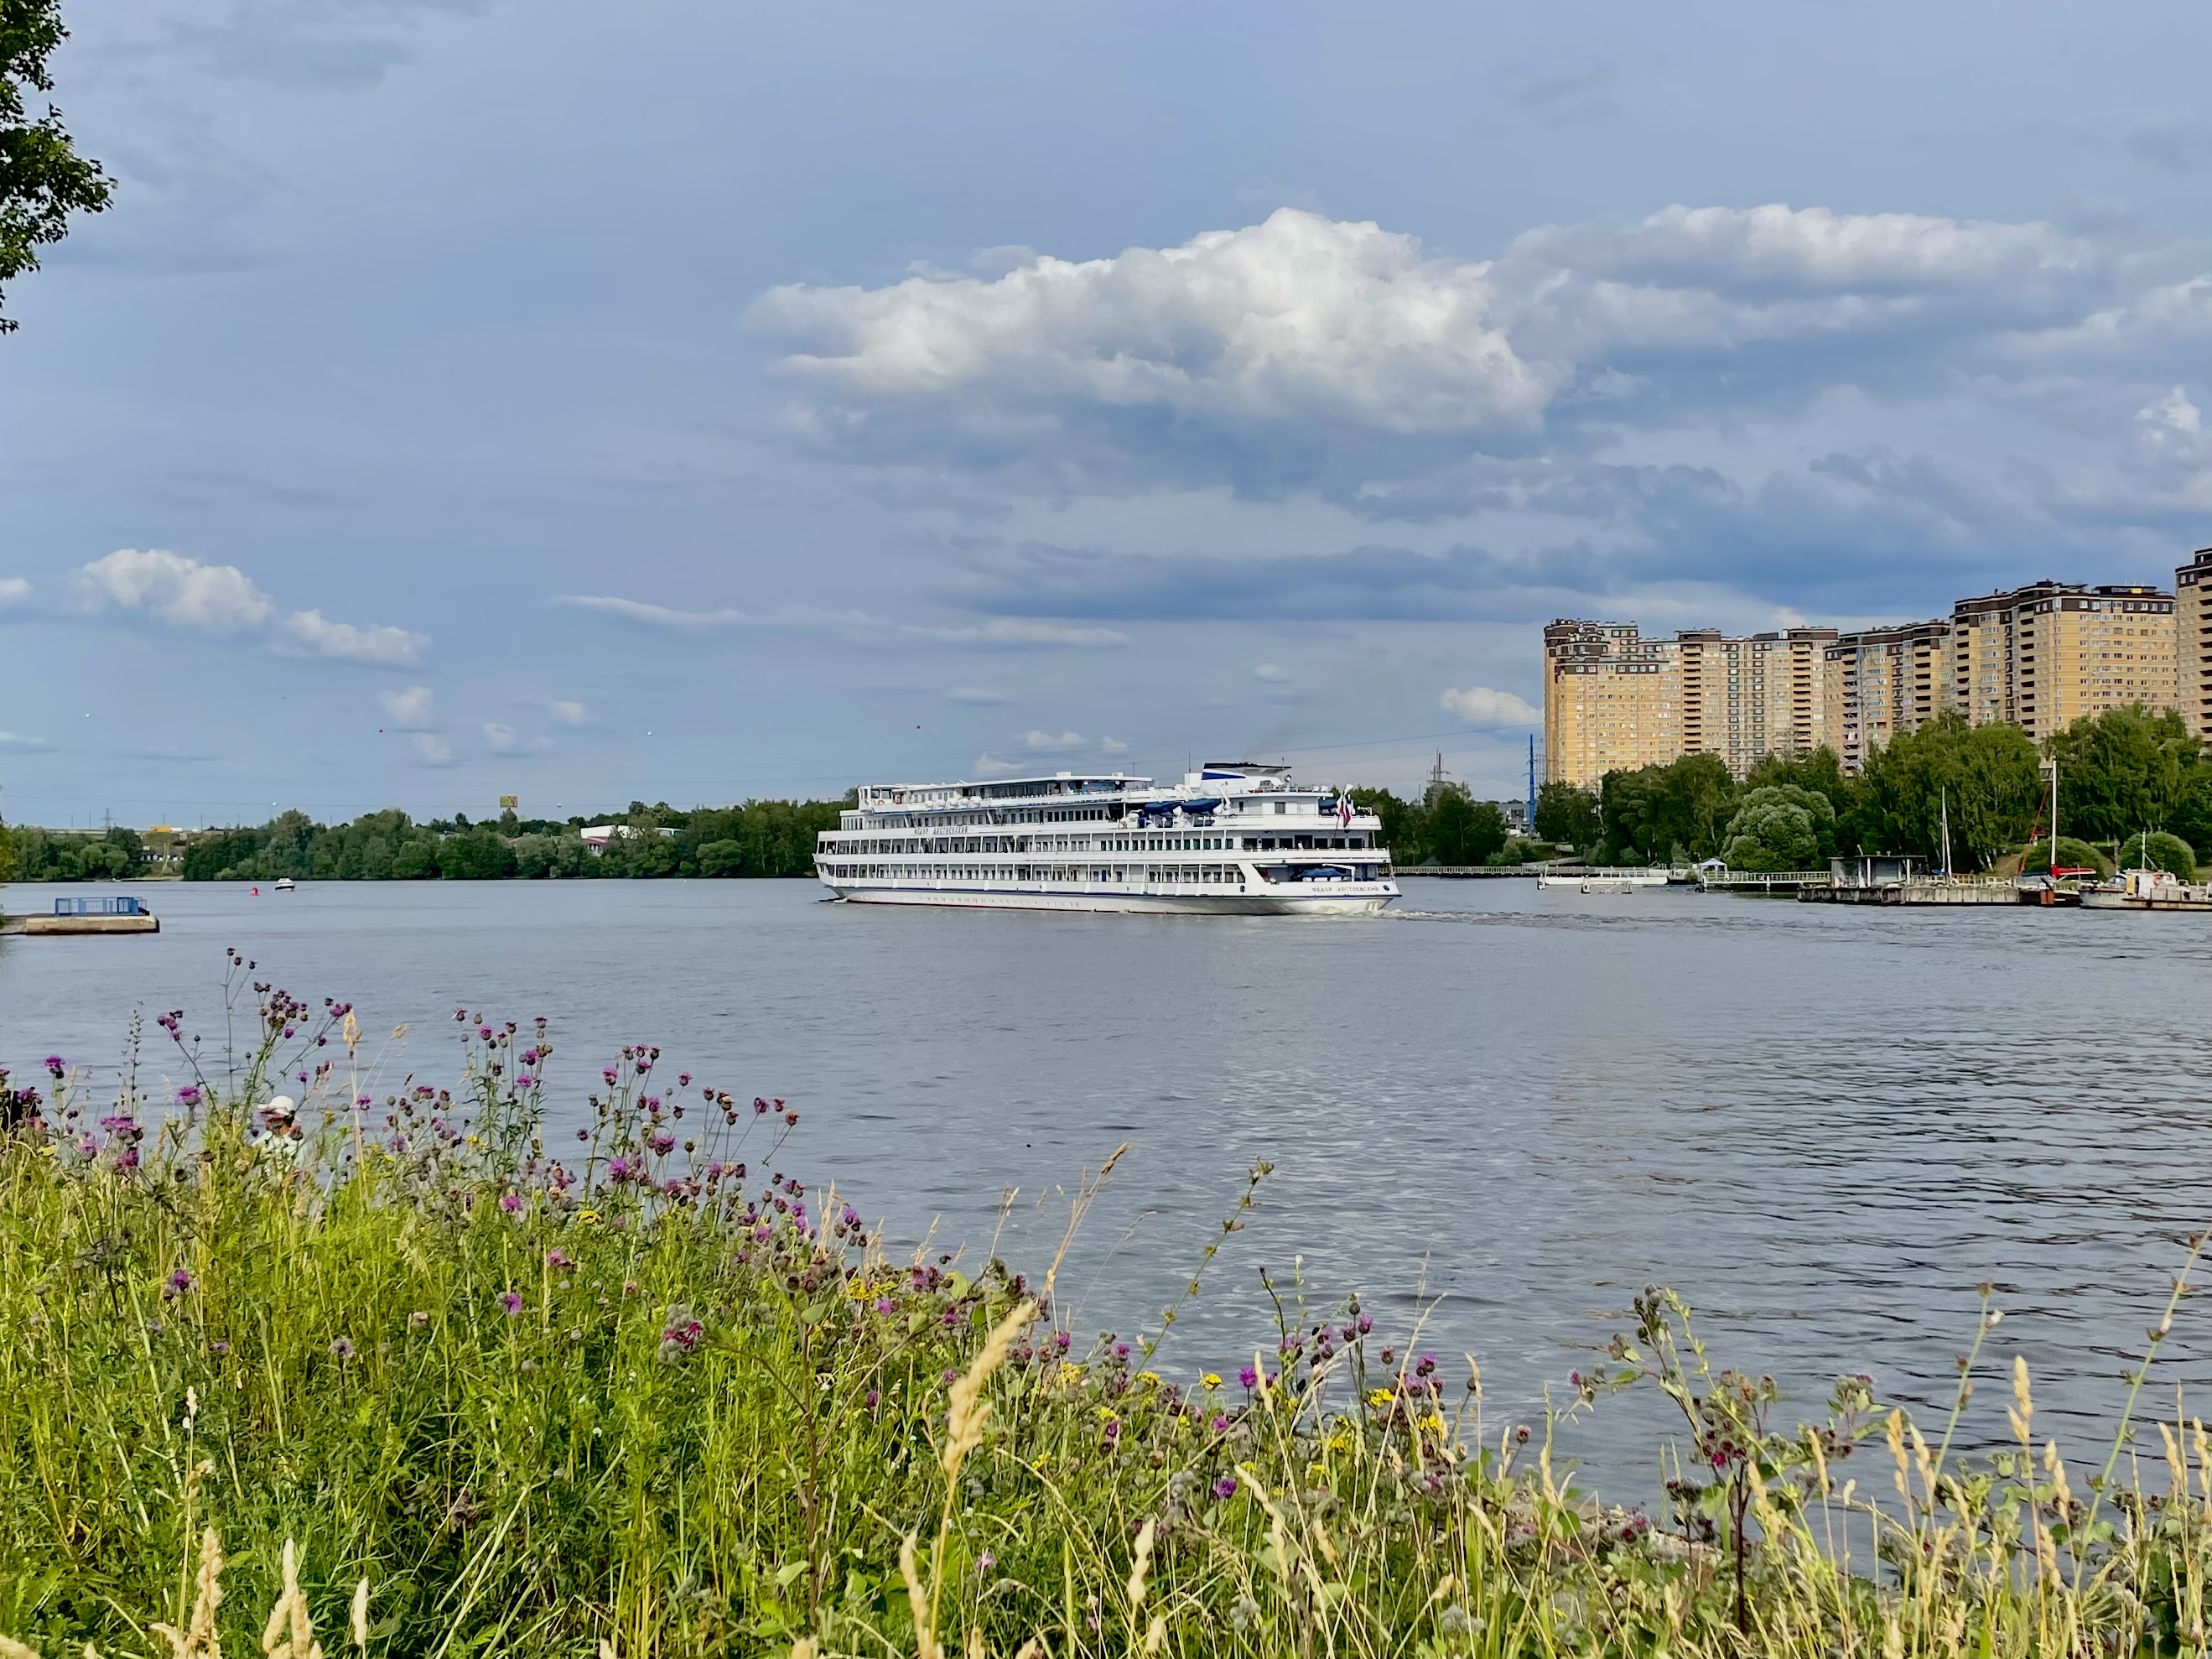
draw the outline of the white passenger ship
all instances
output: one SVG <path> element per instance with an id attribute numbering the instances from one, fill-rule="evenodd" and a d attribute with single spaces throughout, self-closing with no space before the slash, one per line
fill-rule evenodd
<path id="1" fill-rule="evenodd" d="M 1297 786 L 1284 765 L 1211 763 L 1170 787 L 1141 777 L 1068 773 L 978 782 L 863 786 L 836 830 L 820 834 L 815 859 L 821 881 L 847 902 L 1057 910 L 1215 914 L 1347 914 L 1378 911 L 1399 896 L 1377 817 L 1362 812 L 1340 791 Z"/>

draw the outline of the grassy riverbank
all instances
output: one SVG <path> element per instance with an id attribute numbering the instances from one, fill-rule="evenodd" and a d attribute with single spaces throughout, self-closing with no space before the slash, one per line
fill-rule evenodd
<path id="1" fill-rule="evenodd" d="M 84 1099 L 64 1061 L 0 1103 L 0 1633 L 47 1656 L 245 1652 L 276 1602 L 267 1653 L 304 1617 L 330 1654 L 631 1653 L 1073 1654 L 1921 1654 L 2175 1651 L 2200 1641 L 2212 1522 L 2212 1441 L 2190 1423 L 2070 1468 L 2036 1436 L 2024 1373 L 2014 1407 L 2020 1452 L 1971 1469 L 1848 1378 L 1817 1426 L 1791 1426 L 1766 1381 L 1708 1372 L 1677 1304 L 1653 1292 L 1583 1395 L 1657 1386 L 1683 1407 L 1680 1480 L 1660 1512 L 1613 1510 L 1569 1489 L 1535 1425 L 1486 1417 L 1478 1377 L 1346 1304 L 1323 1321 L 1261 1332 L 1241 1374 L 1186 1376 L 1141 1338 L 1086 1341 L 1054 1321 L 1053 1267 L 887 1260 L 861 1216 L 787 1173 L 793 1113 L 681 1074 L 653 1048 L 629 1048 L 592 1078 L 592 1130 L 556 1146 L 541 1139 L 550 1034 L 463 1016 L 461 1081 L 369 1085 L 371 1049 L 343 1006 L 308 1007 L 267 987 L 245 988 L 258 1042 L 234 1067 L 212 1061 L 170 1018 L 143 1069 L 192 1080 L 160 1098 Z M 301 1102 L 290 1116 L 257 1106 L 286 1088 Z M 286 1543 L 296 1546 L 298 1596 L 285 1594 Z"/>

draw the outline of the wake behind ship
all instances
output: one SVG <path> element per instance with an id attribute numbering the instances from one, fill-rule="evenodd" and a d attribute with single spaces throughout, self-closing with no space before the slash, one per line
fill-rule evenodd
<path id="1" fill-rule="evenodd" d="M 987 781 L 863 786 L 836 830 L 819 835 L 815 861 L 822 882 L 846 902 L 1055 910 L 1252 915 L 1377 912 L 1399 896 L 1377 817 L 1360 811 L 1342 791 L 1297 786 L 1284 765 L 1211 762 L 1176 786 L 1155 787 L 1151 778 L 1060 772 L 1049 776 Z"/>

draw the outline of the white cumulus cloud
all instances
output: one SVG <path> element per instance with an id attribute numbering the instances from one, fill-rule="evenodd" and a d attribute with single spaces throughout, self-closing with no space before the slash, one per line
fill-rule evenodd
<path id="1" fill-rule="evenodd" d="M 428 766 L 442 767 L 453 764 L 453 754 L 449 744 L 434 733 L 415 733 L 410 741 L 410 747 L 416 763 Z"/>
<path id="2" fill-rule="evenodd" d="M 275 603 L 235 566 L 211 564 L 168 550 L 123 549 L 86 564 L 79 574 L 82 586 L 96 603 L 142 611 L 175 626 L 216 635 L 259 629 L 274 615 Z"/>
<path id="3" fill-rule="evenodd" d="M 403 731 L 419 731 L 429 729 L 436 724 L 435 698 L 430 687 L 418 685 L 403 689 L 380 692 L 379 699 L 391 726 Z"/>
<path id="4" fill-rule="evenodd" d="M 994 278 L 916 276 L 887 289 L 776 287 L 754 305 L 749 318 L 757 327 L 793 337 L 803 349 L 784 360 L 790 371 L 868 398 L 927 397 L 992 381 L 1017 398 L 1066 398 L 1237 416 L 1334 415 L 1389 429 L 1411 431 L 1528 424 L 1557 389 L 1548 372 L 1522 360 L 1493 319 L 1486 263 L 1425 258 L 1417 240 L 1366 222 L 1343 222 L 1285 208 L 1255 228 L 1205 233 L 1176 248 L 1132 248 L 1115 257 L 1077 263 L 1040 255 Z"/>
<path id="5" fill-rule="evenodd" d="M 29 598 L 33 590 L 29 580 L 21 578 L 0 578 L 0 610 L 25 603 Z"/>
<path id="6" fill-rule="evenodd" d="M 8 731 L 0 731 L 0 752 L 18 753 L 52 752 L 56 745 L 43 738 L 21 734 Z"/>
<path id="7" fill-rule="evenodd" d="M 1064 755 L 1085 750 L 1091 747 L 1090 740 L 1076 732 L 1064 731 L 1056 734 L 1046 731 L 1033 729 L 1023 733 L 1019 740 L 1024 750 L 1034 754 Z"/>
<path id="8" fill-rule="evenodd" d="M 1290 674 L 1274 663 L 1263 663 L 1254 667 L 1251 673 L 1255 678 L 1271 684 L 1286 684 L 1291 678 Z"/>
<path id="9" fill-rule="evenodd" d="M 1628 226 L 1547 226 L 1523 234 L 1494 259 L 1438 257 L 1404 234 L 1285 207 L 1260 224 L 1079 263 L 1039 254 L 992 278 L 929 272 L 882 289 L 778 286 L 754 304 L 750 323 L 794 344 L 781 367 L 845 414 L 798 411 L 796 430 L 861 444 L 874 437 L 870 407 L 968 404 L 975 433 L 1024 420 L 1043 439 L 1073 406 L 1159 408 L 1220 424 L 1328 421 L 1400 436 L 1530 431 L 1572 390 L 1585 402 L 1648 391 L 1668 359 L 1692 366 L 1756 345 L 1796 342 L 1816 349 L 1799 372 L 1808 394 L 1838 372 L 1816 349 L 1836 338 L 1872 342 L 1942 325 L 1949 343 L 2081 322 L 2112 296 L 2121 264 L 2091 243 L 2039 222 L 2008 223 L 1769 204 L 1751 208 L 1671 206 Z M 2193 314 L 2195 295 L 2185 284 L 2159 301 L 2164 312 Z M 1608 360 L 1622 352 L 1659 355 L 1632 375 Z"/>
<path id="10" fill-rule="evenodd" d="M 1472 725 L 1479 726 L 1515 726 L 1540 725 L 1542 717 L 1537 709 L 1513 693 L 1476 685 L 1463 690 L 1456 688 L 1446 690 L 1439 699 L 1441 708 Z"/>
<path id="11" fill-rule="evenodd" d="M 588 718 L 588 711 L 584 702 L 570 700 L 556 700 L 548 704 L 549 713 L 555 720 L 563 725 L 578 726 L 584 724 Z"/>
<path id="12" fill-rule="evenodd" d="M 380 665 L 404 665 L 418 661 L 428 641 L 424 636 L 391 625 L 361 626 L 325 619 L 318 609 L 294 613 L 284 621 L 283 632 L 290 641 L 319 654 L 352 662 Z"/>
<path id="13" fill-rule="evenodd" d="M 327 619 L 319 609 L 299 611 L 280 618 L 276 602 L 237 566 L 211 563 L 165 549 L 122 549 L 85 565 L 75 574 L 78 591 L 93 607 L 137 613 L 182 629 L 217 636 L 249 635 L 341 660 L 378 665 L 396 665 L 416 662 L 428 641 L 424 636 L 391 626 L 361 626 Z"/>

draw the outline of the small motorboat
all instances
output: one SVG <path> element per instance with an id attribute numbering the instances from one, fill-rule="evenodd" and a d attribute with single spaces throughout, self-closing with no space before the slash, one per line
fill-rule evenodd
<path id="1" fill-rule="evenodd" d="M 289 878 L 279 878 L 274 883 L 273 890 L 278 893 L 289 893 L 296 890 L 295 880 Z"/>

